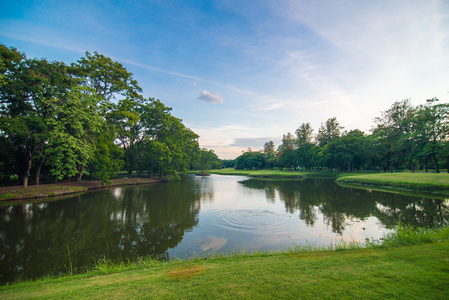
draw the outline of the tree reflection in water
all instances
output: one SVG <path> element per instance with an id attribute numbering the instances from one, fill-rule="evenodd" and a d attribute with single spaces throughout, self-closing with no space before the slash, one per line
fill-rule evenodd
<path id="1" fill-rule="evenodd" d="M 286 212 L 291 213 L 299 212 L 299 216 L 307 226 L 313 226 L 318 219 L 318 214 L 322 213 L 325 224 L 331 227 L 333 232 L 341 235 L 347 225 L 356 220 L 364 220 L 371 216 L 375 216 L 388 228 L 393 228 L 400 223 L 423 227 L 432 227 L 447 224 L 449 217 L 449 201 L 444 199 L 433 199 L 418 197 L 412 197 L 399 194 L 379 192 L 359 189 L 344 188 L 328 180 L 276 181 L 269 181 L 249 179 L 241 182 L 244 186 L 254 189 L 264 190 L 267 195 L 267 199 L 274 199 L 277 190 L 280 198 L 284 203 Z"/>
<path id="2" fill-rule="evenodd" d="M 179 248 L 179 254 L 189 247 L 194 251 L 216 251 L 244 243 L 250 247 L 281 247 L 279 238 L 284 244 L 292 234 L 299 240 L 316 236 L 316 232 L 306 233 L 307 226 L 311 231 L 323 224 L 328 228 L 326 235 L 337 234 L 340 238 L 356 222 L 374 219 L 383 228 L 394 228 L 399 222 L 416 226 L 434 227 L 447 222 L 449 215 L 448 201 L 341 187 L 329 180 L 279 181 L 248 180 L 240 181 L 246 177 L 224 177 L 196 178 L 192 176 L 183 181 L 145 186 L 112 188 L 55 201 L 31 202 L 0 207 L 0 282 L 4 283 L 20 278 L 30 278 L 53 274 L 67 273 L 69 269 L 69 257 L 75 272 L 92 267 L 96 261 L 103 259 L 131 261 L 149 256 L 161 259 L 169 259 L 169 253 Z M 293 214 L 299 216 L 298 222 L 291 222 Z M 198 226 L 201 214 L 202 226 Z M 188 231 L 190 240 L 186 238 Z"/>
<path id="3" fill-rule="evenodd" d="M 149 256 L 168 260 L 167 250 L 176 246 L 183 238 L 185 231 L 193 228 L 198 222 L 200 187 L 180 182 L 167 184 L 159 184 L 136 188 L 131 187 L 117 188 L 86 194 L 53 202 L 35 203 L 0 207 L 0 282 L 5 283 L 20 278 L 31 278 L 45 275 L 65 273 L 68 271 L 68 254 L 76 271 L 81 271 L 101 259 L 132 261 L 140 257 Z"/>

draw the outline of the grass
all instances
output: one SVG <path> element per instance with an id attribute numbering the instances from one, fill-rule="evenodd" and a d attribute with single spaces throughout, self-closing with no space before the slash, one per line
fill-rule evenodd
<path id="1" fill-rule="evenodd" d="M 96 181 L 84 180 L 80 182 L 62 183 L 55 184 L 31 185 L 26 188 L 19 186 L 8 186 L 0 187 L 0 201 L 2 205 L 8 204 L 7 200 L 18 200 L 38 198 L 58 196 L 83 192 L 89 190 L 103 188 L 107 188 L 113 186 L 127 185 L 148 184 L 166 181 L 166 178 L 133 178 L 129 179 L 117 179 L 111 180 L 110 185 L 104 186 L 101 181 Z"/>
<path id="2" fill-rule="evenodd" d="M 337 178 L 337 183 L 348 184 L 365 185 L 390 189 L 398 189 L 407 191 L 411 191 L 449 195 L 449 173 L 376 173 L 374 174 L 352 174 L 349 176 L 344 176 Z"/>
<path id="3" fill-rule="evenodd" d="M 71 186 L 57 185 L 59 186 L 51 185 L 41 185 L 41 186 L 30 188 L 18 188 L 13 191 L 0 195 L 0 201 L 4 200 L 21 199 L 38 198 L 47 197 L 65 194 L 76 193 L 87 191 L 87 187 L 77 186 Z"/>
<path id="4" fill-rule="evenodd" d="M 264 178 L 281 179 L 297 179 L 314 178 L 319 177 L 334 178 L 339 173 L 325 172 L 305 172 L 299 171 L 277 170 L 236 170 L 232 168 L 225 168 L 227 169 L 216 170 L 212 170 L 209 172 L 213 174 L 228 175 L 240 175 L 244 176 Z"/>
<path id="5" fill-rule="evenodd" d="M 260 178 L 279 179 L 294 179 L 317 178 L 327 178 L 336 179 L 337 183 L 347 186 L 364 187 L 376 187 L 384 191 L 390 191 L 395 190 L 404 192 L 408 192 L 428 194 L 428 193 L 447 196 L 449 193 L 449 173 L 412 173 L 408 172 L 398 173 L 366 173 L 354 172 L 350 173 L 342 172 L 309 172 L 291 171 L 269 170 L 237 170 L 229 168 L 228 169 L 216 170 L 210 172 L 214 174 L 229 175 L 241 175 Z"/>
<path id="6" fill-rule="evenodd" d="M 126 266 L 109 266 L 107 270 L 99 270 L 78 275 L 53 279 L 47 278 L 0 287 L 0 299 L 17 299 L 40 298 L 51 299 L 72 298 L 76 299 L 87 298 L 102 299 L 106 298 L 195 299 L 199 298 L 214 299 L 234 298 L 249 299 L 318 299 L 329 298 L 350 299 L 354 298 L 373 299 L 393 298 L 398 299 L 445 299 L 449 293 L 449 228 L 435 230 L 415 230 L 409 227 L 400 226 L 398 232 L 386 237 L 381 245 L 368 241 L 364 248 L 359 244 L 343 244 L 333 249 L 318 249 L 312 245 L 301 247 L 295 246 L 282 252 L 258 251 L 254 253 L 241 252 L 228 256 L 211 256 L 182 261 L 160 262 L 148 259 Z"/>

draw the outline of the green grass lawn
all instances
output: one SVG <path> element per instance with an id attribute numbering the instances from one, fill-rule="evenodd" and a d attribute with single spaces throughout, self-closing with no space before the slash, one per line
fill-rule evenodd
<path id="1" fill-rule="evenodd" d="M 351 184 L 355 184 L 401 189 L 412 191 L 434 193 L 449 195 L 449 173 L 371 173 L 369 174 L 359 174 L 343 175 L 337 179 L 337 183 Z"/>
<path id="2" fill-rule="evenodd" d="M 408 172 L 398 173 L 366 173 L 354 172 L 350 173 L 342 172 L 309 172 L 291 171 L 269 170 L 237 170 L 229 168 L 220 170 L 212 170 L 211 173 L 225 175 L 243 175 L 253 177 L 279 179 L 290 179 L 319 178 L 329 178 L 336 179 L 339 184 L 346 185 L 366 186 L 383 188 L 389 190 L 410 191 L 424 193 L 430 193 L 442 195 L 449 195 L 449 173 L 412 173 Z"/>
<path id="3" fill-rule="evenodd" d="M 87 188 L 80 186 L 67 186 L 61 185 L 57 186 L 53 185 L 42 185 L 37 187 L 33 186 L 25 189 L 21 187 L 18 187 L 13 191 L 6 193 L 0 195 L 0 201 L 8 200 L 13 199 L 21 199 L 38 198 L 56 196 L 63 194 L 73 193 L 77 193 L 87 191 Z"/>
<path id="4" fill-rule="evenodd" d="M 209 172 L 213 174 L 228 175 L 240 175 L 254 177 L 263 177 L 277 179 L 293 179 L 317 177 L 330 177 L 334 178 L 339 173 L 323 172 L 305 172 L 301 171 L 277 170 L 236 170 L 232 168 L 225 168 L 227 169 L 216 170 L 212 170 Z"/>
<path id="5" fill-rule="evenodd" d="M 449 294 L 449 228 L 438 231 L 430 231 L 415 233 L 406 228 L 402 237 L 395 236 L 386 239 L 385 245 L 365 248 L 342 248 L 338 250 L 293 251 L 277 253 L 263 252 L 251 255 L 236 255 L 228 257 L 217 257 L 160 263 L 149 260 L 124 268 L 100 269 L 100 271 L 54 279 L 43 279 L 0 287 L 0 299 L 27 299 L 31 298 L 52 299 L 103 299 L 107 298 L 118 299 L 126 298 L 175 299 L 324 299 L 332 298 L 347 299 L 359 298 L 366 299 L 446 299 Z"/>

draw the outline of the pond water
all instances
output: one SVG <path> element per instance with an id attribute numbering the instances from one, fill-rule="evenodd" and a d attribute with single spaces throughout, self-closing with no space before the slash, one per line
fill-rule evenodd
<path id="1" fill-rule="evenodd" d="M 341 240 L 362 242 L 366 239 L 379 239 L 391 230 L 400 222 L 420 226 L 432 226 L 446 222 L 449 218 L 449 204 L 447 200 L 425 198 L 341 187 L 329 180 L 277 181 L 256 180 L 241 176 L 222 176 L 198 177 L 191 175 L 181 181 L 133 187 L 118 187 L 84 194 L 59 200 L 48 199 L 43 202 L 31 202 L 0 207 L 0 284 L 20 279 L 68 273 L 71 261 L 75 273 L 91 267 L 96 261 L 106 258 L 113 260 L 133 260 L 149 256 L 167 259 L 176 257 L 184 258 L 213 251 L 229 251 L 263 249 L 273 249 L 280 250 L 297 245 L 331 245 Z"/>

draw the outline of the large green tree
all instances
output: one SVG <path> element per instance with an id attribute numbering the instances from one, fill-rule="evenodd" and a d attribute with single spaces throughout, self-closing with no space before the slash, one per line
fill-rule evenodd
<path id="1" fill-rule="evenodd" d="M 118 62 L 114 61 L 110 58 L 96 52 L 92 54 L 89 52 L 85 52 L 86 57 L 82 57 L 78 62 L 71 64 L 71 72 L 76 76 L 82 79 L 84 84 L 94 89 L 95 93 L 103 98 L 107 101 L 114 99 L 129 97 L 132 98 L 140 97 L 142 90 L 138 83 L 122 64 Z"/>
<path id="2" fill-rule="evenodd" d="M 51 132 L 49 123 L 51 119 L 54 108 L 52 104 L 54 99 L 67 100 L 69 91 L 77 82 L 67 73 L 67 68 L 62 62 L 49 62 L 44 59 L 27 59 L 25 55 L 20 53 L 16 50 L 0 45 L 2 64 L 2 84 L 0 88 L 0 126 L 1 134 L 8 139 L 10 143 L 14 145 L 16 165 L 16 172 L 25 188 L 28 184 L 28 179 L 34 158 L 39 158 L 38 168 L 40 167 L 44 158 Z"/>
<path id="3" fill-rule="evenodd" d="M 413 143 L 411 138 L 412 132 L 412 124 L 415 114 L 415 109 L 408 98 L 404 100 L 394 102 L 390 108 L 382 113 L 382 116 L 375 119 L 377 127 L 373 131 L 373 135 L 375 139 L 376 148 L 384 153 L 382 155 L 383 165 L 385 170 L 402 169 L 404 161 L 409 161 L 409 166 L 412 170 L 412 159 L 411 154 L 413 153 L 412 148 Z"/>
<path id="4" fill-rule="evenodd" d="M 320 147 L 324 147 L 326 144 L 332 140 L 341 136 L 341 131 L 345 128 L 339 124 L 336 117 L 332 117 L 334 118 L 329 118 L 324 124 L 322 123 L 320 128 L 316 137 L 316 139 Z"/>
<path id="5" fill-rule="evenodd" d="M 68 99 L 61 99 L 53 98 L 50 102 L 53 107 L 52 114 L 48 122 L 51 127 L 46 152 L 47 155 L 51 157 L 51 168 L 50 172 L 59 179 L 75 176 L 77 181 L 80 181 L 83 173 L 95 150 L 95 146 L 97 141 L 97 137 L 104 125 L 104 119 L 97 109 L 97 105 L 100 101 L 101 97 L 91 91 L 91 89 L 84 87 L 74 87 L 68 94 Z"/>
<path id="6" fill-rule="evenodd" d="M 433 161 L 436 173 L 440 172 L 438 159 L 444 152 L 444 145 L 449 135 L 449 103 L 439 103 L 439 99 L 435 98 L 431 99 L 428 99 L 426 105 L 421 105 L 418 109 L 417 117 L 415 119 L 415 126 L 414 130 L 415 144 L 418 148 L 420 154 L 425 157 L 430 157 Z"/>
<path id="7" fill-rule="evenodd" d="M 302 123 L 299 128 L 295 130 L 296 136 L 296 143 L 297 147 L 307 144 L 312 143 L 313 135 L 313 130 L 310 123 Z"/>

